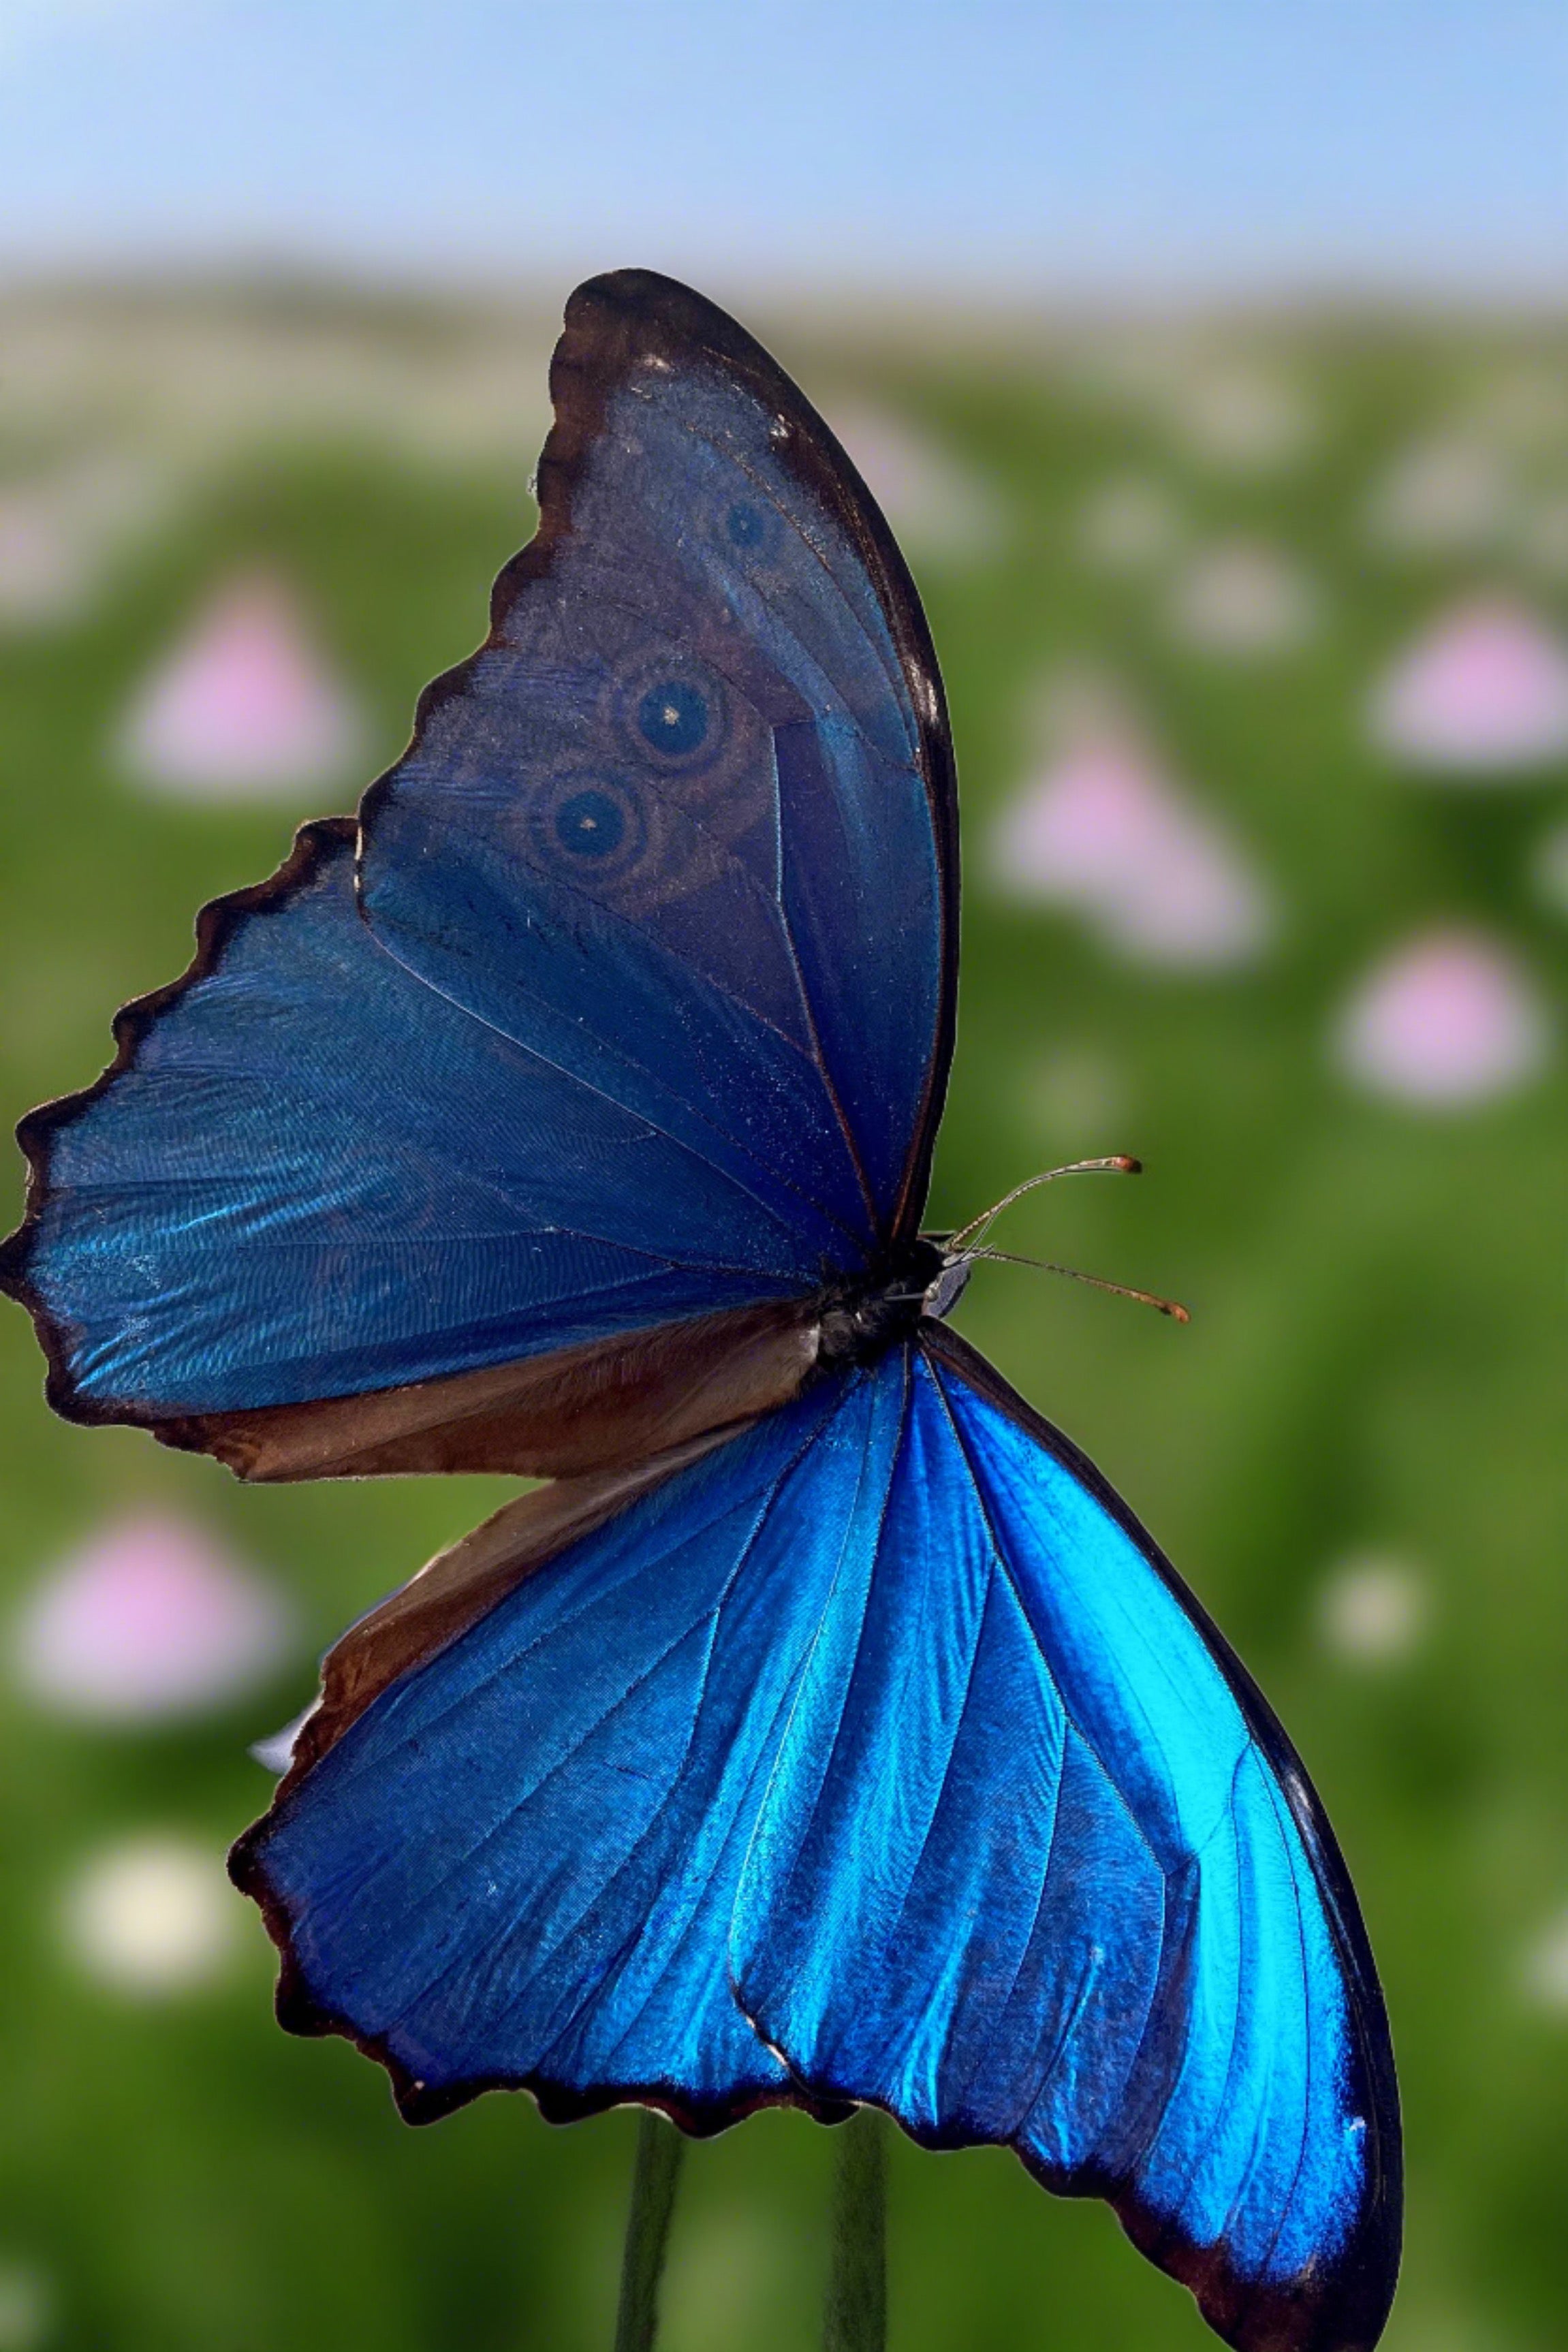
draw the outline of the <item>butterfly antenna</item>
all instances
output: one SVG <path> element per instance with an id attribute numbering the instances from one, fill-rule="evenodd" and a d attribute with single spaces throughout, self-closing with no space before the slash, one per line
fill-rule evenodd
<path id="1" fill-rule="evenodd" d="M 1014 1188 L 998 1202 L 957 1232 L 945 1238 L 944 1246 L 951 1255 L 977 1254 L 997 1216 L 1018 1200 L 1034 1190 L 1058 1178 L 1074 1173 L 1106 1172 L 1141 1174 L 1142 1162 L 1131 1156 L 1117 1155 L 1109 1157 L 1084 1160 L 1034 1175 Z"/>
<path id="2" fill-rule="evenodd" d="M 964 1253 L 973 1259 L 1027 1266 L 1052 1273 L 1149 1306 L 1184 1325 L 1191 1322 L 1190 1312 L 1183 1304 L 1141 1289 L 1061 1265 L 985 1247 L 976 1247 Z"/>

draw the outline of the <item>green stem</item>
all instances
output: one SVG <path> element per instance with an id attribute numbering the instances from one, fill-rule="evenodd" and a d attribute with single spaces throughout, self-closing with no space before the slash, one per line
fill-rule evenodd
<path id="1" fill-rule="evenodd" d="M 884 2352 L 886 2342 L 886 2205 L 887 2125 L 879 2111 L 863 2107 L 838 2130 L 832 2201 L 832 2239 L 823 2337 L 824 2352 Z"/>
<path id="2" fill-rule="evenodd" d="M 660 2115 L 645 2109 L 640 2116 L 624 2251 L 615 2352 L 653 2352 L 658 2326 L 658 2294 L 685 2144 L 682 2135 Z"/>

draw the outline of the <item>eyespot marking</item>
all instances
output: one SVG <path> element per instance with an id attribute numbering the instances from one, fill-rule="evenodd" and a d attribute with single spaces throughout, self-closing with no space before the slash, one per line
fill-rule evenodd
<path id="1" fill-rule="evenodd" d="M 554 830 L 558 843 L 572 856 L 598 859 L 613 856 L 624 840 L 626 822 L 625 813 L 615 798 L 600 788 L 590 786 L 572 793 L 559 803 L 554 814 Z"/>
<path id="2" fill-rule="evenodd" d="M 656 682 L 643 695 L 637 706 L 637 729 L 649 747 L 665 758 L 681 758 L 700 748 L 710 731 L 710 712 L 706 696 L 689 680 L 673 678 Z"/>

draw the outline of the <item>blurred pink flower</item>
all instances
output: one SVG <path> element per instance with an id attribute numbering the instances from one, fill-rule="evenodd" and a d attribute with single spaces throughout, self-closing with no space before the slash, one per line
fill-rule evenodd
<path id="1" fill-rule="evenodd" d="M 279 1593 L 231 1559 L 200 1527 L 172 1516 L 150 1513 L 116 1518 L 58 1566 L 31 1595 L 16 1628 L 14 1654 L 18 1679 L 37 1698 L 68 1714 L 106 1721 L 147 1720 L 194 1713 L 216 1705 L 268 1675 L 291 1645 L 291 1614 Z"/>
<path id="2" fill-rule="evenodd" d="M 1555 761 L 1568 753 L 1568 648 L 1529 608 L 1508 597 L 1474 597 L 1449 611 L 1398 660 L 1373 694 L 1372 726 L 1376 741 L 1406 764 L 1474 780 Z"/>
<path id="3" fill-rule="evenodd" d="M 1220 827 L 1189 803 L 1132 740 L 1113 737 L 1080 742 L 1051 765 L 1005 808 L 993 835 L 991 867 L 998 887 L 1013 896 L 1080 908 L 1096 921 L 1108 943 L 1131 960 L 1171 966 L 1219 968 L 1249 961 L 1265 944 L 1273 923 L 1268 892 L 1247 860 Z"/>
<path id="4" fill-rule="evenodd" d="M 1510 955 L 1486 938 L 1458 930 L 1435 930 L 1412 940 L 1373 969 L 1359 988 L 1342 1015 L 1337 1040 L 1339 1058 L 1350 1076 L 1372 1091 L 1432 1108 L 1462 1108 L 1510 1093 L 1535 1076 L 1547 1060 L 1551 1036 L 1545 1010 Z"/>
<path id="5" fill-rule="evenodd" d="M 174 797 L 218 800 L 259 797 L 333 782 L 352 761 L 362 738 L 358 709 L 311 645 L 293 600 L 278 582 L 259 574 L 234 581 L 217 593 L 136 698 L 122 732 L 122 754 L 133 772 L 153 790 Z"/>
<path id="6" fill-rule="evenodd" d="M 919 554 L 961 562 L 981 559 L 994 552 L 1005 536 L 1004 509 L 987 480 L 971 470 L 960 457 L 906 420 L 881 407 L 849 403 L 836 405 L 832 421 L 841 441 L 898 533 Z"/>

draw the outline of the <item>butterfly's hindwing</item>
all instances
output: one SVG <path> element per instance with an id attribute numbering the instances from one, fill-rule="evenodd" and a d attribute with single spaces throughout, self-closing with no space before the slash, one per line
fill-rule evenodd
<path id="1" fill-rule="evenodd" d="M 336 2022 L 388 2062 L 420 2113 L 496 2081 L 528 2084 L 555 2114 L 636 2094 L 709 2127 L 765 2099 L 879 2103 L 928 2145 L 1010 2144 L 1051 2188 L 1108 2196 L 1142 2247 L 1195 2290 L 1212 2324 L 1246 2352 L 1342 2352 L 1374 2342 L 1393 2286 L 1399 2202 L 1398 2126 L 1382 2001 L 1342 1864 L 1298 1760 L 1199 1610 L 1100 1481 L 948 1336 L 814 1382 L 797 1401 L 684 1469 L 527 1577 L 479 1622 L 374 1698 L 247 1840 L 241 1867 L 285 1945 L 295 2021 Z"/>
<path id="2" fill-rule="evenodd" d="M 819 1633 L 754 1835 L 735 1916 L 734 1977 L 747 2014 L 816 2095 L 876 2100 L 931 2146 L 1006 2141 L 1051 2188 L 1107 2195 L 1142 2249 L 1194 2288 L 1211 2324 L 1247 2352 L 1348 2352 L 1375 2343 L 1393 2292 L 1400 2230 L 1400 2127 L 1383 2001 L 1346 1873 L 1299 1759 L 1235 1659 L 1148 1538 L 1086 1464 L 951 1334 L 927 1326 L 877 1546 L 847 1562 Z"/>

